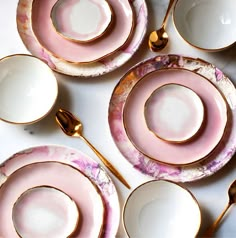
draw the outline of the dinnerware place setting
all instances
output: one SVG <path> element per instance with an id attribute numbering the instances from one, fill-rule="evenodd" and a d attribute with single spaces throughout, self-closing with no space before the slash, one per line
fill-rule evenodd
<path id="1" fill-rule="evenodd" d="M 147 22 L 147 8 L 145 0 L 132 1 L 124 0 L 118 1 L 114 0 L 104 1 L 90 1 L 86 0 L 80 1 L 60 1 L 54 0 L 50 1 L 24 0 L 20 0 L 17 9 L 17 25 L 18 31 L 27 49 L 34 55 L 44 60 L 57 72 L 74 76 L 85 76 L 89 77 L 101 75 L 112 71 L 127 62 L 137 50 L 142 42 L 146 32 Z M 81 25 L 81 29 L 76 29 L 75 24 L 78 21 L 84 22 L 89 16 L 91 23 Z M 81 36 L 92 40 L 88 42 L 73 42 Z M 87 15 L 87 10 L 83 12 L 83 8 L 90 9 L 94 17 Z M 69 26 L 62 24 L 65 19 L 69 18 Z M 107 23 L 110 15 L 112 23 Z M 78 17 L 77 11 L 84 14 Z M 68 3 L 68 8 L 62 7 Z M 70 33 L 69 38 L 73 40 L 68 40 L 68 32 Z M 109 9 L 103 9 L 105 5 Z M 58 17 L 62 22 L 57 21 Z"/>
<path id="2" fill-rule="evenodd" d="M 147 31 L 149 22 L 148 13 L 149 2 L 142 0 L 17 0 L 16 16 L 18 33 L 29 54 L 16 53 L 8 55 L 0 59 L 0 120 L 4 123 L 19 127 L 33 125 L 50 116 L 53 117 L 57 129 L 69 137 L 82 139 L 91 151 L 95 159 L 74 147 L 46 144 L 31 146 L 13 153 L 0 164 L 0 238 L 33 238 L 100 237 L 111 238 L 116 237 L 120 224 L 126 236 L 131 238 L 154 237 L 197 237 L 204 221 L 201 204 L 186 184 L 211 176 L 223 168 L 233 158 L 236 148 L 236 90 L 232 79 L 215 65 L 202 59 L 172 52 L 165 54 L 160 52 L 174 39 L 168 34 L 167 25 L 172 22 L 182 41 L 199 51 L 204 51 L 210 54 L 214 51 L 222 51 L 233 46 L 236 40 L 236 18 L 234 12 L 235 2 L 231 0 L 226 4 L 224 0 L 169 0 L 162 22 L 157 30 Z M 111 73 L 127 63 L 143 45 L 154 55 L 150 58 L 144 59 L 123 73 L 110 93 L 107 105 L 108 116 L 107 125 L 112 141 L 123 159 L 128 162 L 129 169 L 147 177 L 148 181 L 132 188 L 132 183 L 124 170 L 119 169 L 90 142 L 83 130 L 83 123 L 75 113 L 61 107 L 52 115 L 52 111 L 59 99 L 57 73 L 63 76 L 77 76 L 86 79 Z M 229 199 L 227 206 L 215 221 L 204 233 L 204 237 L 213 237 L 227 211 L 235 202 L 236 185 L 233 181 L 228 190 Z M 119 185 L 129 193 L 121 205 L 119 190 L 115 185 Z"/>

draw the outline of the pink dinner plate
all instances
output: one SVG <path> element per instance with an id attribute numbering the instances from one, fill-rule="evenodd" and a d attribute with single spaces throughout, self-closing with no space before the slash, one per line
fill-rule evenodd
<path id="1" fill-rule="evenodd" d="M 55 71 L 64 74 L 74 76 L 81 76 L 86 77 L 97 76 L 105 74 L 114 70 L 122 65 L 128 61 L 133 55 L 137 50 L 142 42 L 146 33 L 147 25 L 147 17 L 148 19 L 147 6 L 145 0 L 135 0 L 129 2 L 133 10 L 134 18 L 134 28 L 129 40 L 125 45 L 116 52 L 108 56 L 103 59 L 96 62 L 84 64 L 76 64 L 68 62 L 53 55 L 46 50 L 39 42 L 33 31 L 31 19 L 32 15 L 32 6 L 33 0 L 19 0 L 17 10 L 17 28 L 20 36 L 27 49 L 34 55 L 43 60 Z M 108 2 L 113 4 L 124 3 L 116 0 Z M 47 4 L 52 1 L 43 0 L 39 1 Z"/>
<path id="2" fill-rule="evenodd" d="M 99 164 L 80 152 L 73 149 L 59 146 L 39 146 L 19 152 L 4 162 L 0 167 L 0 194 L 1 218 L 0 231 L 0 236 L 7 237 L 19 237 L 15 234 L 11 215 L 11 211 L 14 203 L 21 194 L 29 188 L 42 185 L 48 185 L 59 189 L 67 194 L 76 202 L 83 217 L 82 222 L 79 226 L 79 233 L 75 237 L 99 237 L 98 228 L 101 224 L 101 219 L 105 218 L 101 233 L 105 237 L 115 237 L 119 224 L 120 212 L 118 197 L 115 187 L 111 180 Z M 105 207 L 105 214 L 100 213 L 102 210 L 96 208 L 101 208 L 101 200 Z"/>
<path id="3" fill-rule="evenodd" d="M 163 178 L 175 181 L 184 182 L 197 180 L 207 176 L 211 175 L 223 167 L 232 157 L 236 148 L 236 91 L 234 85 L 226 75 L 213 65 L 203 60 L 177 55 L 162 55 L 147 60 L 137 65 L 127 72 L 116 86 L 112 94 L 109 107 L 109 117 L 108 117 L 111 133 L 118 148 L 128 161 L 137 169 L 141 172 L 157 179 Z M 211 82 L 219 91 L 225 99 L 228 105 L 228 121 L 222 138 L 215 148 L 212 143 L 208 143 L 207 139 L 205 139 L 206 147 L 208 147 L 208 151 L 204 149 L 206 154 L 210 152 L 207 158 L 187 166 L 178 165 L 174 166 L 152 159 L 138 150 L 130 140 L 125 130 L 123 122 L 123 112 L 126 100 L 133 88 L 142 78 L 151 73 L 165 69 L 183 69 L 186 71 L 192 71 L 198 74 L 201 79 L 197 84 L 203 84 Z M 210 126 L 213 130 L 213 134 L 218 133 L 213 129 L 219 122 L 214 119 L 207 118 L 214 124 L 208 124 L 204 131 L 208 131 Z M 158 149 L 151 149 L 157 153 L 162 150 L 160 147 Z M 200 153 L 201 148 L 198 148 L 198 155 L 202 154 Z M 209 151 L 210 146 L 215 150 Z M 144 96 L 139 95 L 142 101 Z M 190 153 L 184 149 L 182 150 L 186 153 Z M 207 96 L 211 99 L 210 92 Z M 158 143 L 157 137 L 154 142 Z M 143 134 L 143 141 L 146 137 Z M 218 119 L 221 117 L 218 113 Z M 170 154 L 168 151 L 166 156 Z M 199 137 L 199 140 L 204 140 Z M 143 82 L 147 82 L 145 79 Z"/>
<path id="4" fill-rule="evenodd" d="M 51 21 L 51 11 L 57 0 L 33 0 L 32 5 L 32 28 L 36 37 L 42 46 L 49 52 L 56 57 L 72 63 L 85 63 L 94 62 L 99 60 L 113 53 L 118 50 L 127 43 L 128 40 L 133 31 L 134 23 L 134 16 L 133 11 L 131 5 L 128 0 L 109 0 L 108 2 L 111 6 L 115 15 L 115 21 L 111 31 L 98 41 L 93 41 L 88 44 L 80 44 L 66 39 L 62 36 L 56 32 Z"/>
<path id="5" fill-rule="evenodd" d="M 132 90 L 128 96 L 124 107 L 124 111 L 123 115 L 124 119 L 124 126 L 128 136 L 133 143 L 141 152 L 149 157 L 164 163 L 175 165 L 181 165 L 193 163 L 202 159 L 208 155 L 216 146 L 222 138 L 226 126 L 227 118 L 227 106 L 224 99 L 214 85 L 200 75 L 190 71 L 182 69 L 175 69 L 172 68 L 164 70 L 158 70 L 146 75 L 132 88 Z M 179 144 L 173 143 L 169 143 L 155 136 L 147 127 L 144 114 L 144 110 L 145 104 L 152 92 L 166 84 L 170 84 L 172 83 L 177 83 L 191 89 L 199 95 L 205 106 L 205 121 L 200 133 L 192 140 L 188 142 Z"/>

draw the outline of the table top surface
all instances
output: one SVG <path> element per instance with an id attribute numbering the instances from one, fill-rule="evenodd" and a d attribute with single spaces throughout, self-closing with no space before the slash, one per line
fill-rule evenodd
<path id="1" fill-rule="evenodd" d="M 149 51 L 146 37 L 138 52 L 123 66 L 111 73 L 101 76 L 93 78 L 89 78 L 73 77 L 57 74 L 56 75 L 59 85 L 59 93 L 57 102 L 52 111 L 48 116 L 39 122 L 28 126 L 21 126 L 8 124 L 0 121 L 0 163 L 16 152 L 26 148 L 39 145 L 52 144 L 64 145 L 78 149 L 85 153 L 97 161 L 100 161 L 96 156 L 86 145 L 82 140 L 70 138 L 64 135 L 56 124 L 54 116 L 59 107 L 66 108 L 75 114 L 79 116 L 84 125 L 84 134 L 113 165 L 122 173 L 129 182 L 133 189 L 142 183 L 151 179 L 137 171 L 132 166 L 121 154 L 118 150 L 111 136 L 108 121 L 108 107 L 112 91 L 117 83 L 127 70 L 137 63 L 158 54 Z M 201 238 L 204 231 L 218 216 L 223 210 L 228 202 L 228 187 L 236 177 L 236 161 L 234 156 L 228 164 L 215 174 L 199 181 L 184 184 L 193 194 L 198 200 L 202 213 L 202 223 L 199 235 Z M 227 50 L 215 53 L 209 53 L 198 50 L 192 47 L 182 40 L 176 31 L 173 24 L 171 16 L 166 28 L 169 36 L 169 44 L 160 54 L 166 53 L 181 54 L 193 57 L 201 58 L 214 64 L 226 74 L 236 84 L 236 45 Z M 17 0 L 2 1 L 0 9 L 0 26 L 1 30 L 0 43 L 0 58 L 11 54 L 22 53 L 29 53 L 22 42 L 18 34 L 16 26 L 16 14 Z M 161 24 L 168 2 L 167 0 L 147 0 L 149 14 L 147 34 L 161 25 Z M 235 237 L 236 231 L 235 225 L 236 213 L 232 207 L 215 234 L 215 237 L 227 238 Z M 127 197 L 131 191 L 126 189 L 110 172 L 108 172 L 115 184 L 119 195 L 121 210 Z M 117 236 L 119 238 L 125 238 L 126 236 L 121 221 Z"/>

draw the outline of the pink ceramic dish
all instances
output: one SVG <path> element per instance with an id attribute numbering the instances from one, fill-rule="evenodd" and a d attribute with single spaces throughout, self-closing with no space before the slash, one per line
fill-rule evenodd
<path id="1" fill-rule="evenodd" d="M 97 62 L 85 64 L 73 64 L 57 58 L 52 55 L 45 50 L 40 44 L 35 36 L 33 32 L 32 25 L 31 21 L 32 5 L 33 0 L 19 0 L 17 11 L 17 25 L 18 31 L 23 42 L 27 48 L 31 53 L 39 58 L 43 59 L 53 70 L 67 75 L 88 77 L 102 75 L 112 71 L 119 67 L 128 61 L 138 49 L 144 38 L 146 32 L 147 24 L 147 8 L 145 0 L 135 0 L 129 3 L 133 9 L 135 17 L 135 23 L 133 33 L 131 37 L 126 46 L 115 53 Z"/>
<path id="2" fill-rule="evenodd" d="M 29 165 L 33 163 L 53 161 L 62 163 L 73 167 L 71 171 L 74 171 L 71 173 L 77 176 L 75 172 L 74 174 L 75 169 L 81 172 L 86 176 L 90 178 L 97 187 L 100 193 L 105 204 L 105 209 L 106 211 L 104 228 L 103 233 L 103 237 L 107 238 L 111 238 L 115 237 L 119 225 L 120 213 L 119 203 L 117 193 L 114 185 L 111 180 L 103 169 L 99 164 L 88 157 L 82 153 L 76 150 L 69 148 L 58 146 L 54 146 L 41 146 L 28 149 L 17 153 L 3 163 L 0 167 L 0 185 L 5 183 L 7 178 L 18 169 L 24 166 Z M 80 186 L 74 185 L 73 189 L 75 193 L 79 196 L 79 192 Z M 57 173 L 58 179 L 62 180 L 66 179 L 67 175 L 62 177 L 58 175 L 61 173 Z M 68 187 L 71 187 L 70 183 L 74 184 L 73 180 L 68 181 Z M 29 186 L 29 184 L 23 181 L 24 186 Z M 2 220 L 7 221 L 5 216 Z M 15 186 L 13 182 L 12 186 Z M 0 232 L 0 236 L 2 235 Z"/>
<path id="3" fill-rule="evenodd" d="M 227 120 L 227 107 L 225 101 L 215 86 L 203 77 L 193 72 L 181 69 L 172 69 L 161 70 L 148 74 L 135 85 L 127 98 L 124 108 L 124 125 L 128 136 L 135 146 L 142 152 L 149 157 L 164 163 L 176 165 L 181 165 L 193 163 L 207 156 L 216 146 L 222 138 L 225 128 Z M 168 143 L 158 138 L 148 130 L 145 121 L 143 112 L 145 104 L 151 93 L 162 86 L 171 83 L 178 83 L 191 89 L 199 95 L 205 106 L 205 113 L 206 115 L 204 125 L 201 129 L 201 132 L 192 140 L 187 143 L 178 144 L 172 143 Z"/>
<path id="4" fill-rule="evenodd" d="M 200 59 L 194 59 L 189 57 L 185 57 L 177 55 L 162 55 L 147 60 L 135 66 L 128 72 L 125 75 L 116 86 L 111 97 L 109 109 L 109 117 L 108 117 L 111 133 L 116 144 L 119 150 L 132 165 L 141 172 L 157 179 L 165 179 L 182 182 L 194 181 L 213 174 L 224 166 L 233 156 L 236 150 L 236 90 L 233 84 L 227 76 L 221 71 L 213 65 Z M 123 110 L 126 99 L 135 84 L 146 75 L 155 71 L 167 68 L 180 68 L 189 70 L 197 73 L 205 77 L 216 86 L 225 98 L 229 107 L 228 111 L 230 118 L 229 122 L 226 127 L 224 135 L 221 141 L 208 158 L 197 163 L 187 166 L 170 166 L 151 159 L 139 152 L 130 141 L 125 131 L 123 123 Z"/>
<path id="5" fill-rule="evenodd" d="M 194 91 L 189 88 L 179 84 L 175 84 L 166 84 L 154 90 L 149 97 L 145 103 L 144 107 L 144 115 L 147 127 L 151 131 L 159 138 L 165 141 L 172 143 L 184 143 L 192 139 L 198 133 L 201 128 L 204 121 L 204 106 L 201 99 Z"/>
<path id="6" fill-rule="evenodd" d="M 108 2 L 111 6 L 115 14 L 115 21 L 113 27 L 111 31 L 98 41 L 91 42 L 88 44 L 80 44 L 66 39 L 56 32 L 51 21 L 50 14 L 53 7 L 57 0 L 33 0 L 32 5 L 32 28 L 36 37 L 41 45 L 50 53 L 56 57 L 63 60 L 73 63 L 88 63 L 97 61 L 113 53 L 121 48 L 127 42 L 129 38 L 132 33 L 134 25 L 134 17 L 132 8 L 128 0 L 109 0 Z"/>
<path id="7" fill-rule="evenodd" d="M 82 217 L 80 224 L 73 235 L 75 237 L 92 237 L 90 238 L 98 237 L 102 234 L 105 214 L 102 197 L 101 197 L 96 188 L 87 177 L 71 166 L 56 162 L 44 162 L 42 163 L 35 163 L 24 166 L 20 168 L 10 175 L 0 189 L 0 208 L 1 212 L 0 216 L 0 220 L 5 222 L 0 222 L 0 236 L 13 238 L 17 236 L 11 216 L 14 204 L 21 195 L 21 194 L 30 188 L 45 185 L 55 187 L 67 194 L 76 202 L 80 208 L 80 213 Z M 37 224 L 34 223 L 32 217 L 32 228 L 29 233 L 37 234 L 38 229 Z M 64 233 L 64 228 L 62 228 L 61 233 Z M 78 189 L 74 188 L 78 185 Z M 42 224 L 38 224 L 39 227 Z"/>
<path id="8" fill-rule="evenodd" d="M 32 237 L 36 238 L 57 237 L 70 237 L 79 227 L 79 214 L 78 207 L 74 201 L 67 194 L 60 190 L 54 187 L 48 186 L 37 186 L 29 189 L 23 192 L 14 204 L 12 211 L 12 218 L 15 229 L 17 233 L 21 237 Z"/>
<path id="9" fill-rule="evenodd" d="M 106 0 L 65 0 L 58 0 L 54 5 L 51 10 L 51 14 L 50 15 L 52 23 L 57 33 L 69 40 L 77 42 L 84 43 L 90 42 L 99 38 L 104 35 L 109 28 L 112 24 L 113 20 L 113 13 L 112 9 L 109 4 Z"/>

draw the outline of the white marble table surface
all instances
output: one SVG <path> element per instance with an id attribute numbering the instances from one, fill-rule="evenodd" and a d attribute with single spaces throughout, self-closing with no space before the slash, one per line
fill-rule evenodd
<path id="1" fill-rule="evenodd" d="M 93 153 L 81 140 L 70 138 L 64 135 L 55 122 L 54 114 L 59 107 L 67 108 L 80 117 L 84 124 L 84 132 L 87 138 L 114 164 L 116 168 L 122 172 L 133 188 L 146 181 L 151 179 L 135 170 L 119 152 L 114 143 L 110 133 L 107 116 L 110 97 L 113 89 L 123 74 L 131 67 L 138 62 L 156 54 L 149 51 L 146 38 L 139 51 L 135 54 L 131 60 L 119 69 L 113 72 L 103 76 L 95 78 L 88 78 L 70 77 L 56 74 L 59 85 L 59 96 L 56 104 L 52 112 L 43 120 L 35 124 L 28 126 L 23 126 L 11 125 L 0 121 L 0 163 L 19 150 L 38 145 L 49 144 L 58 144 L 68 146 L 79 149 L 94 159 L 98 161 L 98 159 Z M 185 184 L 192 192 L 196 197 L 200 205 L 202 212 L 202 224 L 199 237 L 221 212 L 228 202 L 228 197 L 227 190 L 232 181 L 236 179 L 236 156 L 221 170 L 212 176 L 199 181 Z M 214 64 L 218 67 L 236 83 L 236 45 L 223 52 L 215 53 L 208 53 L 197 50 L 190 46 L 181 39 L 174 28 L 172 19 L 170 16 L 167 28 L 170 39 L 169 46 L 160 53 L 168 53 L 183 54 L 188 56 L 199 57 Z M 17 0 L 1 0 L 0 13 L 0 57 L 16 53 L 28 53 L 21 40 L 17 32 L 16 25 L 16 12 Z M 167 4 L 168 0 L 147 0 L 149 11 L 149 17 L 148 32 L 159 27 L 161 23 Z M 228 213 L 214 237 L 227 238 L 231 238 L 236 237 L 236 228 L 235 224 L 236 216 L 236 209 L 232 207 L 231 211 Z M 130 192 L 112 175 L 108 172 L 114 180 L 119 195 L 121 208 Z M 126 237 L 121 221 L 117 236 L 122 238 Z"/>

